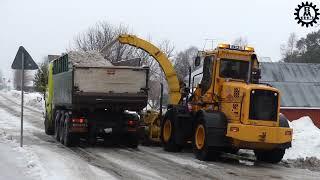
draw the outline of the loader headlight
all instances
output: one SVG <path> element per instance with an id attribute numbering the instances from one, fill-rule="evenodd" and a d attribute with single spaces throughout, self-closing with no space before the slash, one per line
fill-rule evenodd
<path id="1" fill-rule="evenodd" d="M 288 130 L 290 131 L 285 131 L 285 135 L 291 136 L 292 135 L 292 131 Z"/>
<path id="2" fill-rule="evenodd" d="M 230 131 L 234 132 L 238 132 L 239 130 L 239 128 L 237 127 L 230 127 Z"/>

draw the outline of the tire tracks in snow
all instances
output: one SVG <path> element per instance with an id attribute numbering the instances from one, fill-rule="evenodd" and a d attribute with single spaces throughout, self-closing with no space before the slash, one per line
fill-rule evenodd
<path id="1" fill-rule="evenodd" d="M 144 167 L 148 170 L 153 171 L 158 174 L 165 179 L 218 179 L 213 175 L 201 168 L 197 168 L 187 165 L 188 164 L 183 165 L 157 155 L 157 154 L 152 153 L 139 149 L 122 148 L 114 149 L 103 152 L 108 157 L 110 153 L 113 157 L 118 158 L 124 161 L 123 163 L 127 163 L 138 166 L 136 167 Z M 89 149 L 94 152 L 98 150 L 95 149 Z M 100 154 L 102 152 L 95 152 Z M 129 156 L 130 160 L 127 159 Z"/>

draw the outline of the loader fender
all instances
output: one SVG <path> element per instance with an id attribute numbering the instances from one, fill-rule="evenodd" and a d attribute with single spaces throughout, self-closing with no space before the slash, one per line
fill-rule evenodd
<path id="1" fill-rule="evenodd" d="M 288 128 L 290 127 L 288 122 L 289 120 L 281 113 L 280 112 L 279 119 L 279 127 L 288 127 Z M 281 149 L 286 149 L 292 147 L 292 143 L 290 142 L 286 142 L 288 143 L 281 144 L 277 147 Z"/>
<path id="2" fill-rule="evenodd" d="M 226 116 L 222 112 L 214 111 L 208 111 L 200 110 L 196 115 L 196 121 L 200 120 L 204 121 L 207 134 L 208 138 L 207 137 L 208 146 L 213 147 L 223 147 L 230 146 L 230 143 L 228 138 L 226 137 L 227 125 L 228 124 Z"/>

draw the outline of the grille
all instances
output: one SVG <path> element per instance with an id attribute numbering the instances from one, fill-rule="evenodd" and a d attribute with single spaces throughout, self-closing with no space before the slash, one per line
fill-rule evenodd
<path id="1" fill-rule="evenodd" d="M 234 91 L 234 96 L 235 98 L 239 98 L 240 96 L 240 89 L 239 88 L 235 88 Z"/>
<path id="2" fill-rule="evenodd" d="M 251 91 L 250 100 L 250 109 L 249 118 L 252 120 L 277 121 L 278 99 L 279 96 L 277 92 L 265 90 L 260 90 L 256 89 Z"/>

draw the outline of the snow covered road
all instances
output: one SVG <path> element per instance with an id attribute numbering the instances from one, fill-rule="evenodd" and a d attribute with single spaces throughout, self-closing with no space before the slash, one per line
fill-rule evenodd
<path id="1" fill-rule="evenodd" d="M 288 168 L 281 165 L 276 165 L 246 161 L 241 161 L 230 158 L 223 158 L 216 162 L 203 162 L 195 159 L 192 153 L 188 152 L 178 153 L 168 153 L 164 151 L 159 147 L 149 147 L 141 146 L 137 149 L 133 149 L 120 147 L 109 147 L 100 142 L 95 148 L 83 146 L 79 147 L 67 148 L 54 140 L 53 137 L 45 135 L 43 128 L 43 121 L 41 112 L 30 107 L 25 109 L 25 147 L 21 148 L 18 147 L 20 120 L 19 114 L 20 110 L 19 104 L 4 93 L 0 91 L 0 143 L 1 159 L 0 172 L 7 170 L 1 167 L 7 166 L 7 169 L 16 169 L 0 174 L 0 179 L 34 179 L 55 179 L 59 180 L 68 179 L 118 179 L 255 179 L 320 179 L 320 173 L 304 169 Z M 10 160 L 11 156 L 15 156 L 19 158 Z"/>

